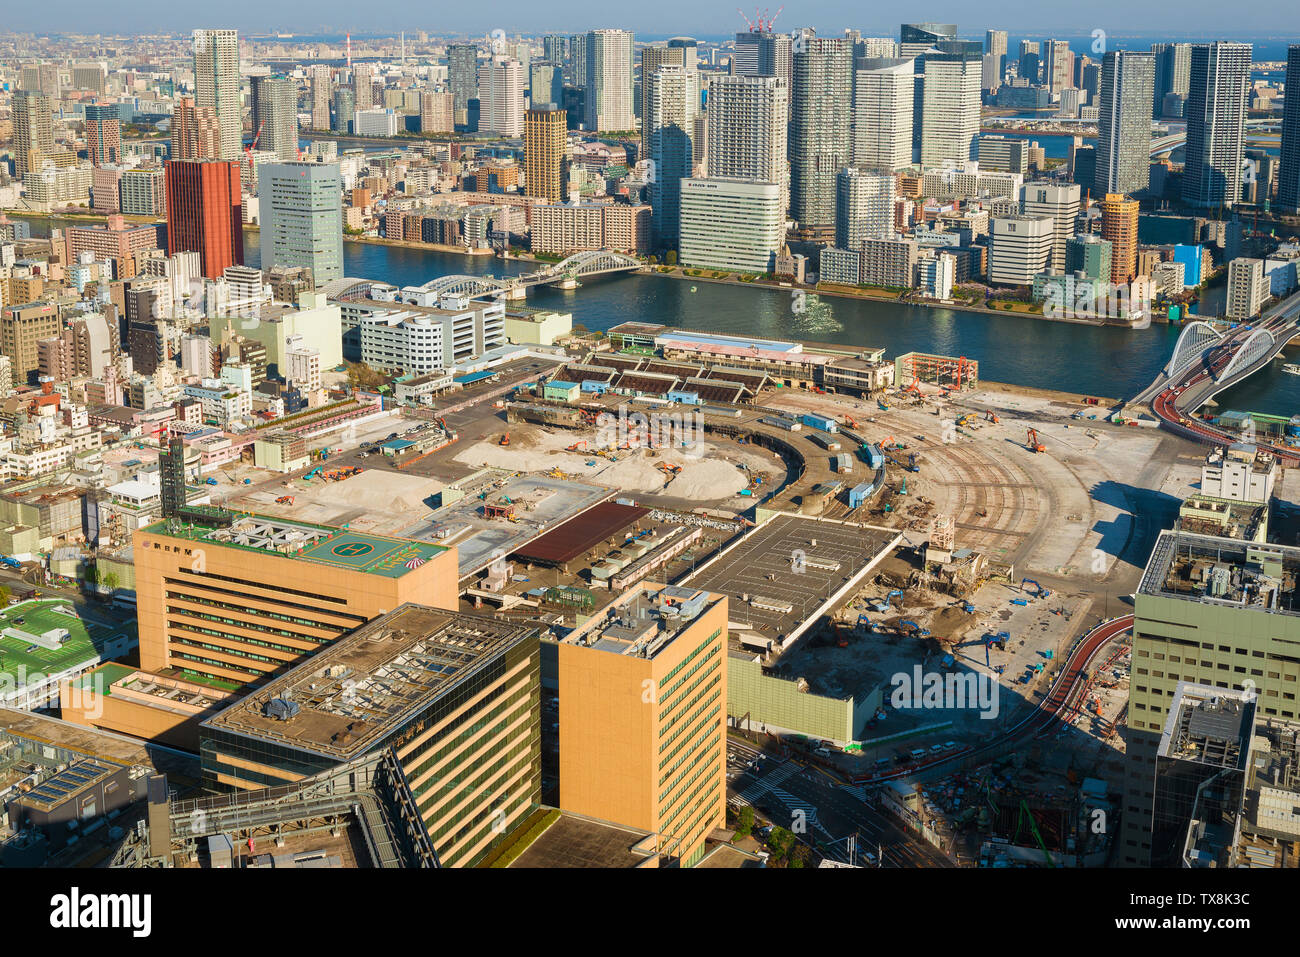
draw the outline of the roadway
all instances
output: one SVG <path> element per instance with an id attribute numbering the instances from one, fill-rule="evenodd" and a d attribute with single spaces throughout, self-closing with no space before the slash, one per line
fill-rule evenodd
<path id="1" fill-rule="evenodd" d="M 1143 393 L 1143 397 L 1155 392 L 1149 404 L 1163 427 L 1174 433 L 1199 442 L 1225 446 L 1241 440 L 1240 436 L 1190 416 L 1211 398 L 1267 365 L 1295 335 L 1300 324 L 1300 292 L 1281 303 L 1261 321 L 1252 326 L 1242 326 L 1232 330 L 1204 353 L 1203 360 L 1176 374 L 1178 379 L 1158 383 Z M 1274 340 L 1270 348 L 1241 369 L 1235 369 L 1226 377 L 1221 377 L 1239 348 L 1259 329 L 1270 331 Z M 1300 449 L 1287 445 L 1259 441 L 1258 447 L 1275 455 L 1286 464 L 1300 465 Z"/>

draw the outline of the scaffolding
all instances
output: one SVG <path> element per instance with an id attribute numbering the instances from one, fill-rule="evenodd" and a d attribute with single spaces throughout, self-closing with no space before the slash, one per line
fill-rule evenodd
<path id="1" fill-rule="evenodd" d="M 974 388 L 978 380 L 978 361 L 973 359 L 916 352 L 909 352 L 895 358 L 895 382 L 901 383 L 918 381 L 947 388 L 962 389 Z"/>

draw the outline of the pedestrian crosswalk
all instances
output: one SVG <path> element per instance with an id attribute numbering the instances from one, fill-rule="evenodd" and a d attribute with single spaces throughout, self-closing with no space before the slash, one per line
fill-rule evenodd
<path id="1" fill-rule="evenodd" d="M 818 819 L 816 808 L 808 802 L 792 795 L 779 787 L 773 787 L 771 791 L 772 796 L 778 800 L 793 813 L 802 812 L 803 821 L 809 826 L 815 829 L 829 839 L 833 836 L 821 823 Z"/>
<path id="2" fill-rule="evenodd" d="M 786 781 L 800 770 L 796 762 L 787 762 L 770 771 L 737 795 L 736 800 L 739 804 L 752 806 L 755 801 L 771 791 L 778 785 Z"/>

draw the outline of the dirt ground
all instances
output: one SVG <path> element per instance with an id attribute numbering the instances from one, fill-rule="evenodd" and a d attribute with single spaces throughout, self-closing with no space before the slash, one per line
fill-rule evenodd
<path id="1" fill-rule="evenodd" d="M 745 451 L 729 443 L 700 440 L 691 449 L 651 451 L 643 449 L 613 451 L 616 461 L 598 456 L 585 447 L 573 453 L 565 450 L 583 438 L 572 431 L 549 431 L 534 427 L 510 433 L 510 446 L 499 445 L 500 433 L 489 433 L 484 439 L 467 445 L 453 457 L 456 462 L 473 467 L 489 466 L 528 472 L 547 472 L 554 468 L 575 479 L 593 482 L 633 493 L 655 493 L 710 504 L 733 502 L 738 492 L 748 486 L 748 471 L 737 467 L 740 463 L 770 482 L 778 476 L 772 457 Z M 658 467 L 661 462 L 682 467 L 671 483 Z"/>

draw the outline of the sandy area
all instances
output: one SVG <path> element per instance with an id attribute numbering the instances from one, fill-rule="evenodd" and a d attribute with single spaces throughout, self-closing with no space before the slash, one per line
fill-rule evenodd
<path id="1" fill-rule="evenodd" d="M 378 469 L 365 469 L 361 474 L 339 482 L 293 481 L 293 489 L 276 486 L 241 496 L 241 503 L 262 513 L 326 524 L 349 522 L 353 528 L 380 533 L 409 525 L 413 519 L 430 511 L 429 499 L 442 488 L 442 483 L 431 478 Z M 273 500 L 284 495 L 293 495 L 294 505 L 279 505 Z"/>
<path id="2" fill-rule="evenodd" d="M 586 449 L 571 453 L 566 451 L 567 447 L 583 440 L 581 436 L 568 431 L 549 433 L 534 427 L 522 432 L 511 433 L 511 446 L 500 446 L 498 433 L 465 448 L 455 456 L 455 461 L 471 467 L 491 466 L 527 472 L 544 473 L 556 468 L 577 480 L 590 481 L 631 493 L 655 493 L 703 502 L 718 502 L 733 498 L 748 485 L 747 472 L 737 467 L 737 463 L 743 463 L 764 476 L 765 483 L 777 477 L 772 458 L 742 451 L 733 446 L 702 440 L 693 449 L 659 451 L 652 457 L 647 449 L 614 452 L 617 462 L 588 453 Z M 665 474 L 655 466 L 665 462 L 683 469 L 668 485 Z"/>

